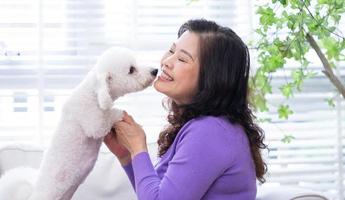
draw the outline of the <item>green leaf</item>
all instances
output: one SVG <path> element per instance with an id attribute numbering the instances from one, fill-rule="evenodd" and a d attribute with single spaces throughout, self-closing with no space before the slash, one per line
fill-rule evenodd
<path id="1" fill-rule="evenodd" d="M 314 71 L 307 71 L 306 76 L 305 74 L 306 78 L 311 78 L 315 77 L 318 73 Z"/>
<path id="2" fill-rule="evenodd" d="M 325 99 L 325 100 L 330 107 L 334 108 L 336 106 L 333 99 L 332 98 L 329 98 Z"/>
<path id="3" fill-rule="evenodd" d="M 296 24 L 295 21 L 290 21 L 290 19 L 287 23 L 287 27 L 291 30 L 295 30 L 296 26 L 294 25 Z"/>
<path id="4" fill-rule="evenodd" d="M 292 95 L 293 97 L 293 92 L 294 84 L 292 83 L 288 83 L 286 84 L 281 87 L 280 88 L 281 91 L 283 95 L 287 98 L 291 97 Z"/>
<path id="5" fill-rule="evenodd" d="M 272 3 L 276 3 L 278 1 L 283 5 L 286 6 L 287 4 L 287 0 L 276 0 L 272 0 Z"/>
<path id="6" fill-rule="evenodd" d="M 293 112 L 289 107 L 289 105 L 280 105 L 278 109 L 279 118 L 284 119 L 288 119 L 289 115 L 293 114 Z"/>
<path id="7" fill-rule="evenodd" d="M 256 88 L 257 88 L 264 93 L 270 93 L 272 92 L 272 88 L 269 81 L 268 77 L 261 71 L 258 71 L 255 76 L 255 84 Z"/>
<path id="8" fill-rule="evenodd" d="M 290 143 L 292 143 L 290 142 L 296 138 L 292 135 L 284 135 L 284 136 L 281 140 L 282 142 L 287 144 Z"/>
<path id="9" fill-rule="evenodd" d="M 344 37 L 340 43 L 340 47 L 343 51 L 345 48 L 345 39 Z"/>
<path id="10" fill-rule="evenodd" d="M 267 30 L 267 26 L 268 27 L 272 25 L 277 22 L 277 17 L 276 19 L 275 14 L 272 8 L 268 7 L 259 7 L 257 11 L 257 15 L 258 13 L 260 17 L 260 24 L 264 26 L 264 30 Z"/>
<path id="11" fill-rule="evenodd" d="M 266 56 L 265 60 L 264 61 L 264 67 L 265 71 L 270 72 L 275 72 L 277 69 L 282 68 L 286 61 L 284 59 L 282 55 L 283 54 L 277 53 L 273 53 L 269 56 Z"/>
<path id="12" fill-rule="evenodd" d="M 285 6 L 286 4 L 287 6 L 287 0 L 279 0 L 281 4 Z"/>
<path id="13" fill-rule="evenodd" d="M 257 95 L 253 95 L 253 100 L 252 100 L 256 110 L 260 111 L 261 112 L 265 112 L 269 110 L 267 104 L 266 97 L 265 99 L 264 95 L 260 94 L 255 94 Z"/>
<path id="14" fill-rule="evenodd" d="M 301 92 L 301 87 L 303 83 L 306 78 L 306 75 L 304 74 L 304 70 L 300 68 L 301 69 L 293 70 L 291 75 L 294 81 L 295 86 L 299 92 L 300 90 Z"/>
<path id="15" fill-rule="evenodd" d="M 335 60 L 339 60 L 339 58 L 341 47 L 341 42 L 339 42 L 335 39 L 331 37 L 327 37 L 322 39 L 322 46 L 326 49 L 326 53 L 327 59 L 332 60 L 334 58 Z"/>
<path id="16" fill-rule="evenodd" d="M 329 6 L 332 2 L 332 0 L 318 0 L 318 3 L 321 4 L 329 4 Z"/>
<path id="17" fill-rule="evenodd" d="M 265 96 L 266 93 L 259 87 L 257 85 L 257 77 L 258 71 L 257 73 L 254 77 L 250 77 L 249 84 L 250 89 L 250 93 L 249 100 L 252 107 L 253 105 L 254 110 L 257 111 L 263 112 L 268 111 L 267 102 Z"/>

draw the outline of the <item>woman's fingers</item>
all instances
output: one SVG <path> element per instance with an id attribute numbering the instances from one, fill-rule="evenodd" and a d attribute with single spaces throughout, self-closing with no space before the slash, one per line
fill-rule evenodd
<path id="1" fill-rule="evenodd" d="M 119 132 L 117 131 L 122 131 L 120 130 L 124 128 L 123 127 L 127 125 L 127 123 L 123 121 L 118 121 L 120 122 L 116 122 L 114 127 L 112 128 L 114 128 L 114 132 L 117 133 Z"/>
<path id="2" fill-rule="evenodd" d="M 133 116 L 131 116 L 125 111 L 124 110 L 124 114 L 123 121 L 124 121 L 128 123 L 133 124 L 135 123 L 134 119 L 131 117 Z"/>

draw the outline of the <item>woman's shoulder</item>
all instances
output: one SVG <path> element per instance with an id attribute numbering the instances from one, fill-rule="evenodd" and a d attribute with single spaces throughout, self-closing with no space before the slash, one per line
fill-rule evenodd
<path id="1" fill-rule="evenodd" d="M 238 124 L 230 122 L 226 117 L 222 116 L 202 116 L 192 119 L 185 124 L 185 126 L 190 127 L 199 127 L 213 130 L 216 129 L 229 131 L 230 130 L 237 129 L 241 129 L 241 126 Z"/>
<path id="2" fill-rule="evenodd" d="M 213 136 L 212 138 L 218 137 L 233 140 L 235 136 L 236 138 L 240 137 L 241 138 L 245 135 L 242 127 L 238 124 L 230 122 L 226 117 L 220 116 L 201 116 L 196 118 L 192 119 L 185 124 L 180 131 L 182 135 L 183 134 L 189 134 L 196 135 L 198 138 L 200 134 Z"/>

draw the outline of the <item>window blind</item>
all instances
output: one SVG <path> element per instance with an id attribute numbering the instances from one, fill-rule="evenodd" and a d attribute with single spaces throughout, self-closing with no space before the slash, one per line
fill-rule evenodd
<path id="1" fill-rule="evenodd" d="M 249 39 L 250 18 L 240 17 L 248 14 L 250 10 L 249 2 L 218 0 L 201 0 L 193 3 L 183 0 L 172 1 L 164 0 L 150 0 L 146 1 L 132 0 L 127 1 L 111 0 L 94 1 L 90 0 L 53 0 L 49 1 L 39 0 L 17 0 L 9 1 L 1 0 L 0 18 L 0 44 L 2 44 L 0 60 L 0 135 L 1 141 L 16 140 L 30 140 L 43 142 L 50 138 L 58 119 L 61 106 L 73 88 L 78 84 L 94 64 L 98 55 L 107 48 L 111 46 L 123 46 L 131 48 L 136 51 L 139 63 L 146 66 L 158 68 L 160 59 L 163 54 L 177 37 L 177 31 L 181 24 L 192 18 L 205 18 L 214 20 L 223 25 L 232 27 L 244 37 Z M 149 133 L 149 141 L 156 141 L 159 131 L 165 122 L 165 112 L 161 105 L 162 96 L 150 88 L 142 92 L 128 95 L 116 101 L 116 105 L 134 115 Z M 135 101 L 140 98 L 140 102 Z"/>

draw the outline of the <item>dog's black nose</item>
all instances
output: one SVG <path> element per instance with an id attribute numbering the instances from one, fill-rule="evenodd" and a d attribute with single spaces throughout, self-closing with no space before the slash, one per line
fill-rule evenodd
<path id="1" fill-rule="evenodd" d="M 158 69 L 155 69 L 151 71 L 151 74 L 154 76 L 156 76 L 158 72 Z"/>

